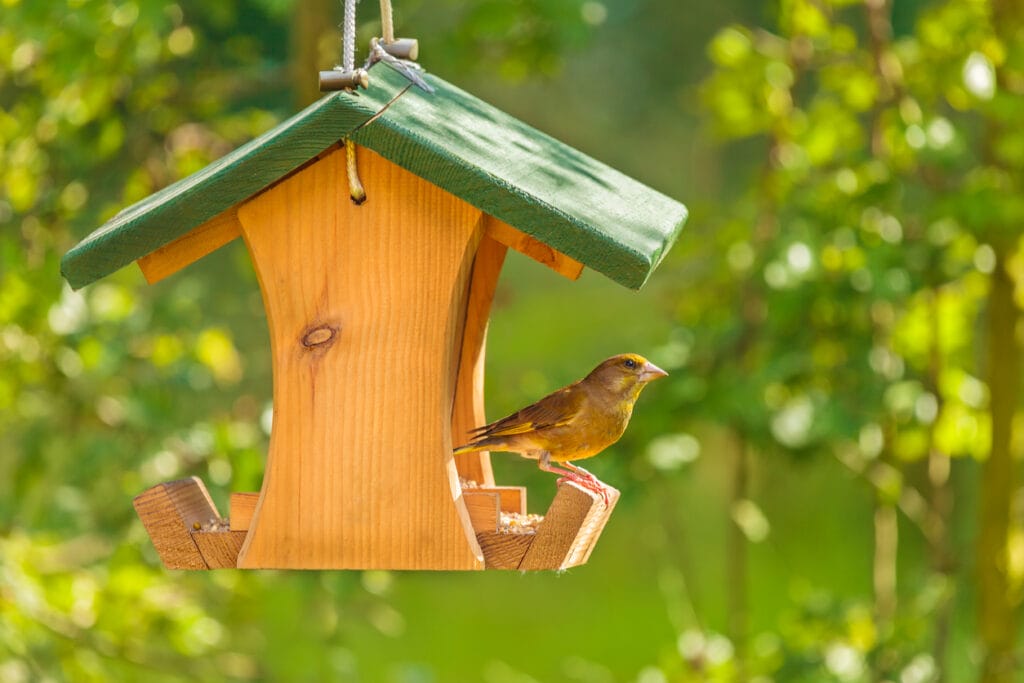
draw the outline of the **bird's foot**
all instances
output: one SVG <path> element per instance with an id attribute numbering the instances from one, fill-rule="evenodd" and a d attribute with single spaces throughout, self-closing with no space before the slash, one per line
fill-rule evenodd
<path id="1" fill-rule="evenodd" d="M 561 463 L 576 475 L 583 479 L 590 481 L 597 485 L 602 485 L 600 481 L 589 471 L 577 465 L 567 462 Z"/>
<path id="2" fill-rule="evenodd" d="M 568 466 L 571 465 L 571 469 L 577 474 L 585 478 L 595 481 L 597 481 L 596 477 L 592 473 L 585 469 L 577 465 L 568 463 L 563 463 Z"/>
<path id="3" fill-rule="evenodd" d="M 583 475 L 575 471 L 556 480 L 558 485 L 567 481 L 571 481 L 588 490 L 600 494 L 604 504 L 607 507 L 609 503 L 608 487 L 601 482 L 589 472 L 584 471 Z"/>

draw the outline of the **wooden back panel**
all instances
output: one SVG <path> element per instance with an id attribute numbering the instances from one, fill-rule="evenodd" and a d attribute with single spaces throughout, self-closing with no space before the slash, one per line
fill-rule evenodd
<path id="1" fill-rule="evenodd" d="M 470 272 L 485 227 L 479 210 L 362 148 L 358 168 L 369 199 L 359 207 L 348 199 L 344 153 L 331 153 L 239 207 L 238 218 L 260 282 L 268 318 L 273 360 L 274 421 L 266 470 L 259 500 L 237 566 L 249 568 L 481 569 L 484 561 L 459 492 L 452 452 L 451 422 Z"/>

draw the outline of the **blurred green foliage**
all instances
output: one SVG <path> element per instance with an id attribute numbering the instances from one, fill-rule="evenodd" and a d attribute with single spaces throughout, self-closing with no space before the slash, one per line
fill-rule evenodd
<path id="1" fill-rule="evenodd" d="M 286 0 L 5 2 L 0 29 L 0 680 L 523 681 L 1010 681 L 1022 668 L 1019 617 L 1024 574 L 1019 435 L 1013 434 L 1011 476 L 993 485 L 984 473 L 998 447 L 1000 367 L 1020 367 L 990 354 L 992 335 L 1007 330 L 992 313 L 993 291 L 1003 285 L 1020 304 L 1024 267 L 1017 242 L 1024 211 L 1024 24 L 1015 3 L 976 0 L 724 2 L 700 7 L 670 0 L 396 1 L 398 33 L 420 38 L 424 65 L 572 144 L 688 203 L 694 214 L 677 247 L 640 296 L 590 274 L 573 284 L 511 255 L 498 293 L 489 340 L 488 412 L 496 418 L 579 376 L 605 355 L 630 350 L 646 353 L 673 374 L 646 392 L 629 432 L 592 467 L 625 495 L 589 564 L 566 575 L 234 572 L 164 572 L 128 503 L 153 483 L 193 474 L 203 477 L 223 510 L 229 493 L 259 488 L 269 428 L 270 375 L 262 304 L 244 248 L 236 243 L 152 288 L 131 268 L 75 294 L 60 282 L 57 262 L 67 248 L 121 208 L 210 162 L 293 112 L 287 40 L 295 7 Z M 530 485 L 531 509 L 542 510 L 554 491 L 550 478 L 514 458 L 494 457 L 499 480 Z M 339 7 L 333 7 L 319 40 L 325 68 L 337 60 Z M 360 7 L 360 45 L 380 30 L 372 2 Z M 984 501 L 1006 499 L 1003 518 L 992 524 Z M 997 529 L 995 553 L 974 542 L 985 529 Z M 975 611 L 993 584 L 1000 604 Z"/>

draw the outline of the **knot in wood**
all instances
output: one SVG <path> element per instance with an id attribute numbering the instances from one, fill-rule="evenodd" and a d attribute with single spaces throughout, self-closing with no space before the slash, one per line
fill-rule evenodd
<path id="1" fill-rule="evenodd" d="M 323 325 L 307 330 L 303 336 L 301 342 L 306 348 L 312 348 L 322 346 L 331 342 L 335 339 L 337 329 L 328 325 Z"/>

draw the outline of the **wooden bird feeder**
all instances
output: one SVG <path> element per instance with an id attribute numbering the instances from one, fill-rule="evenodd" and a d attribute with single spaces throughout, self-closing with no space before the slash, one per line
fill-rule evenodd
<path id="1" fill-rule="evenodd" d="M 485 422 L 483 397 L 484 343 L 491 301 L 507 247 L 518 251 L 575 280 L 587 266 L 630 288 L 640 288 L 670 247 L 687 216 L 685 207 L 513 118 L 436 77 L 427 77 L 436 93 L 421 92 L 392 70 L 377 66 L 367 91 L 331 93 L 300 113 L 200 171 L 127 208 L 65 255 L 61 273 L 75 289 L 136 261 L 151 284 L 242 236 L 255 266 L 267 314 L 273 366 L 273 426 L 261 491 L 231 495 L 229 520 L 223 521 L 201 481 L 195 478 L 157 485 L 138 496 L 134 505 L 165 565 L 170 568 L 439 569 L 561 569 L 585 562 L 619 495 L 613 488 L 607 506 L 599 496 L 569 483 L 561 485 L 543 520 L 527 533 L 509 533 L 502 520 L 527 510 L 523 488 L 495 485 L 488 453 L 453 457 L 452 447 L 467 440 L 467 430 Z M 349 196 L 343 140 L 354 141 L 367 202 L 355 206 Z"/>

